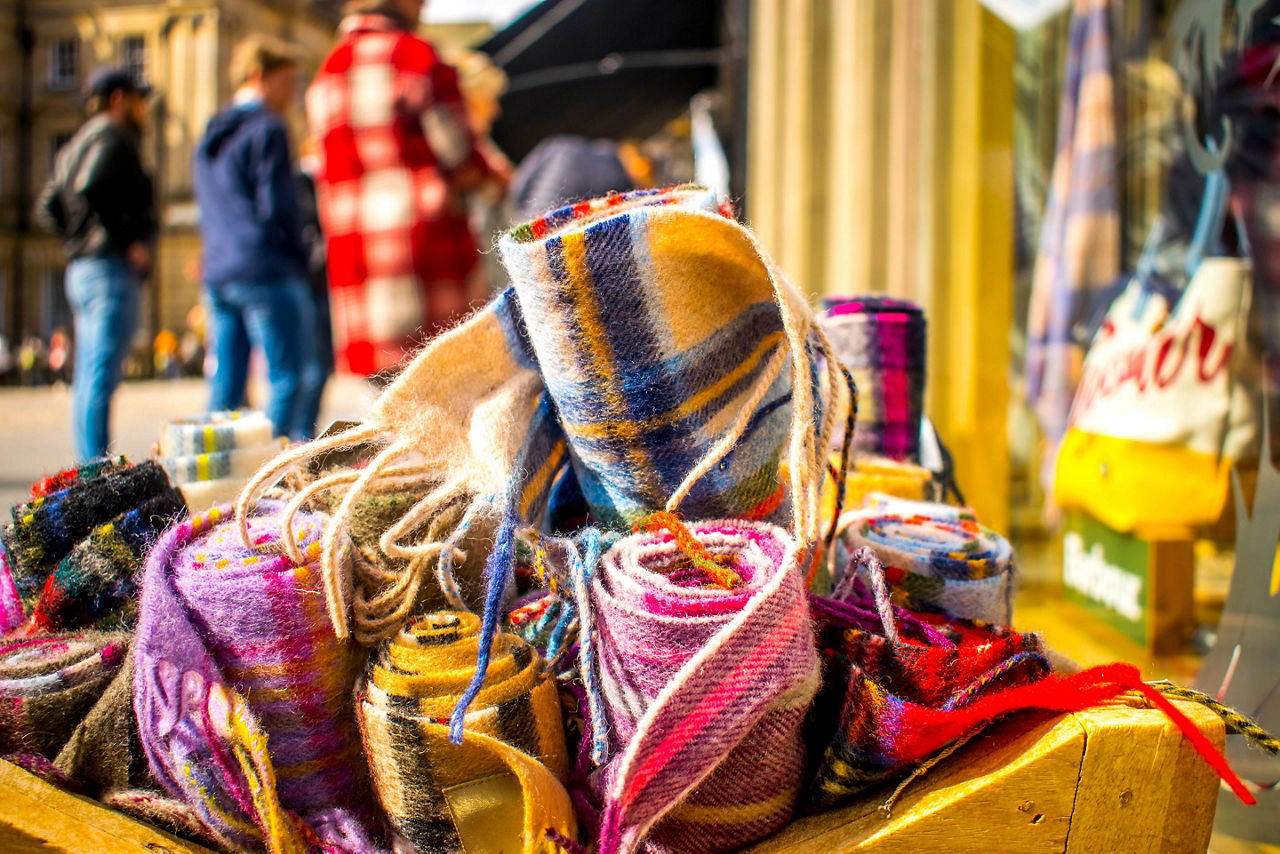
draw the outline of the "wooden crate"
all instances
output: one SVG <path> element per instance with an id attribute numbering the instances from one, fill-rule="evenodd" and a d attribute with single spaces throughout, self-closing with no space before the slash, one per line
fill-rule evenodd
<path id="1" fill-rule="evenodd" d="M 783 852 L 951 852 L 966 850 L 989 852 L 1203 852 L 1208 844 L 1218 789 L 1216 776 L 1160 712 L 1117 704 L 1067 716 L 1024 715 L 993 728 L 939 765 L 905 792 L 888 820 L 878 815 L 884 792 L 833 811 L 802 819 L 750 850 L 761 854 Z M 93 801 L 63 792 L 16 767 L 0 761 L 0 852 L 194 852 L 206 850 L 109 810 Z M 1225 736 L 1220 720 L 1199 706 L 1178 704 L 1218 747 Z"/>

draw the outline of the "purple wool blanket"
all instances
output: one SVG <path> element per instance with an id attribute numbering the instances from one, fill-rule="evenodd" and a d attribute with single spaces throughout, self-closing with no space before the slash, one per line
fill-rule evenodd
<path id="1" fill-rule="evenodd" d="M 800 562 L 803 556 L 786 533 L 768 524 L 733 520 L 702 522 L 675 533 L 637 533 L 618 542 L 607 552 L 587 585 L 583 645 L 594 740 L 605 761 L 593 780 L 604 796 L 599 848 L 604 853 L 635 850 L 716 851 L 735 849 L 771 833 L 791 819 L 802 786 L 806 757 L 801 725 L 821 680 Z"/>
<path id="2" fill-rule="evenodd" d="M 263 502 L 248 526 L 255 549 L 244 545 L 227 507 L 181 522 L 166 534 L 151 553 L 144 576 L 136 648 L 134 703 L 140 738 L 154 777 L 172 794 L 190 803 L 221 843 L 236 849 L 284 851 L 318 847 L 340 851 L 377 850 L 380 828 L 367 814 L 372 797 L 354 714 L 352 689 L 363 659 L 356 643 L 336 639 L 327 611 L 318 559 L 325 516 L 301 513 L 295 519 L 295 533 L 306 560 L 300 564 L 269 548 L 280 535 L 279 502 Z"/>

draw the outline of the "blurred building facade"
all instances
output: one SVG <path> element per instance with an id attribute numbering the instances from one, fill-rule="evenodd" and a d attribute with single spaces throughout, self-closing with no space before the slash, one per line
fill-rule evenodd
<path id="1" fill-rule="evenodd" d="M 248 34 L 263 33 L 293 41 L 304 51 L 308 78 L 333 44 L 340 0 L 0 0 L 0 100 L 0 332 L 12 341 L 30 334 L 45 336 L 70 321 L 63 290 L 64 259 L 56 239 L 39 231 L 31 216 L 33 202 L 49 173 L 57 151 L 84 121 L 82 86 L 95 67 L 123 64 L 156 86 L 142 154 L 155 179 L 161 231 L 156 270 L 144 296 L 143 335 L 152 336 L 160 329 L 182 330 L 187 312 L 199 300 L 199 225 L 191 185 L 191 157 L 208 120 L 232 95 L 227 71 L 235 46 Z M 293 117 L 296 144 L 302 139 L 303 121 L 300 103 Z"/>

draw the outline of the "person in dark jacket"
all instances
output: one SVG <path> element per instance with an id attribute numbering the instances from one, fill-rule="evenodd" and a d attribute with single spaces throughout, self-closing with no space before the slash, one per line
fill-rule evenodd
<path id="1" fill-rule="evenodd" d="M 150 271 L 157 228 L 152 183 L 140 160 L 139 145 L 150 89 L 122 69 L 105 68 L 93 73 L 86 88 L 91 116 L 58 155 L 51 177 L 40 195 L 36 213 L 38 221 L 61 238 L 67 258 L 66 291 L 74 319 L 75 347 L 72 404 L 72 431 L 76 457 L 82 463 L 108 453 L 110 404 L 138 326 L 141 283 Z"/>
<path id="2" fill-rule="evenodd" d="M 316 340 L 316 312 L 306 279 L 308 264 L 287 130 L 283 117 L 296 98 L 298 69 L 297 55 L 288 45 L 255 37 L 238 48 L 233 66 L 233 81 L 238 87 L 232 106 L 212 117 L 195 155 L 194 182 L 200 210 L 204 261 L 203 268 L 215 369 L 210 379 L 210 411 L 236 409 L 244 400 L 250 350 L 255 347 L 265 354 L 270 393 L 266 411 L 277 435 L 297 440 L 314 437 L 316 411 L 325 379 Z"/>

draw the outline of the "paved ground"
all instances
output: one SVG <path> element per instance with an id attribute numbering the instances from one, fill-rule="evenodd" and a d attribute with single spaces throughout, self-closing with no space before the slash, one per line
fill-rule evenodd
<path id="1" fill-rule="evenodd" d="M 72 456 L 69 421 L 70 389 L 64 386 L 49 388 L 0 388 L 0 508 L 5 509 L 27 497 L 30 482 L 71 464 Z M 126 382 L 114 400 L 113 431 L 116 449 L 140 460 L 150 454 L 152 445 L 158 441 L 163 421 L 202 412 L 207 398 L 203 380 Z M 332 380 L 327 388 L 320 420 L 321 429 L 336 418 L 357 419 L 374 400 L 372 391 L 362 380 L 346 377 Z M 253 387 L 250 396 L 253 401 L 263 401 L 262 389 Z"/>

